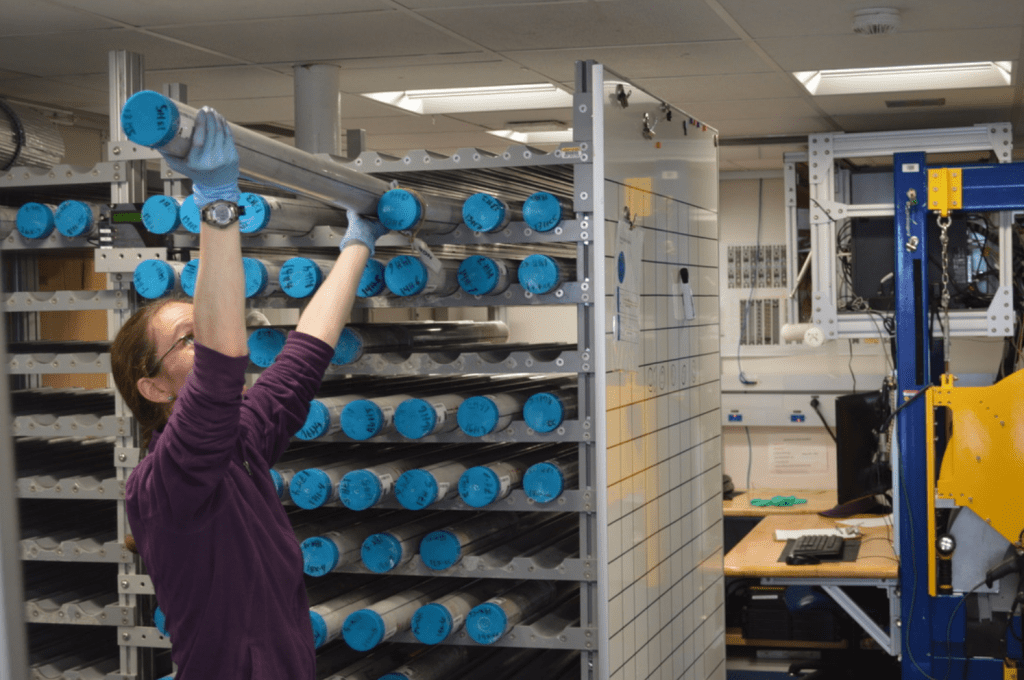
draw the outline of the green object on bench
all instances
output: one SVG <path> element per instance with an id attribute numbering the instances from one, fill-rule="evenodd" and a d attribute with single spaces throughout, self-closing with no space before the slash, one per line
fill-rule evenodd
<path id="1" fill-rule="evenodd" d="M 759 507 L 773 506 L 780 507 L 785 507 L 807 503 L 806 499 L 798 498 L 794 496 L 775 496 L 770 499 L 759 499 L 755 498 L 750 501 L 751 505 Z"/>

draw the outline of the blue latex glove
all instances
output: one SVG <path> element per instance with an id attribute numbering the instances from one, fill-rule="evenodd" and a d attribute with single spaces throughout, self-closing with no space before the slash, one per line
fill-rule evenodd
<path id="1" fill-rule="evenodd" d="M 377 239 L 389 231 L 376 219 L 360 215 L 354 211 L 347 210 L 348 227 L 339 245 L 339 250 L 343 250 L 349 244 L 356 241 L 364 244 L 369 248 L 371 257 L 375 253 L 374 245 Z"/>
<path id="2" fill-rule="evenodd" d="M 190 178 L 193 183 L 193 191 L 197 207 L 201 208 L 217 200 L 225 200 L 237 203 L 240 197 L 239 182 L 239 159 L 228 123 L 220 114 L 208 107 L 203 107 L 197 114 L 191 139 L 191 147 L 187 156 L 183 158 L 164 154 L 164 158 L 171 169 Z"/>

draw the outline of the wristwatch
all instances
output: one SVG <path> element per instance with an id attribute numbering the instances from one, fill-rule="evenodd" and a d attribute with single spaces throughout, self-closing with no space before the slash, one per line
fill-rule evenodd
<path id="1" fill-rule="evenodd" d="M 239 206 L 235 203 L 224 200 L 217 200 L 203 207 L 201 213 L 202 222 L 211 226 L 222 229 L 226 228 L 236 223 L 241 213 Z"/>

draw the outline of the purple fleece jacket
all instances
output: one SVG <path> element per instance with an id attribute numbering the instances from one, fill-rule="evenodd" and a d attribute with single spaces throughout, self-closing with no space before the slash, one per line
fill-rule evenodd
<path id="1" fill-rule="evenodd" d="M 298 544 L 268 472 L 303 424 L 334 349 L 313 336 L 292 332 L 279 356 L 242 398 L 247 357 L 231 358 L 196 343 L 194 368 L 165 427 L 154 435 L 148 453 L 131 474 L 126 485 L 127 516 L 134 539 L 154 585 L 157 601 L 165 614 L 178 680 L 215 679 L 220 680 L 312 680 L 315 676 L 315 650 Z"/>

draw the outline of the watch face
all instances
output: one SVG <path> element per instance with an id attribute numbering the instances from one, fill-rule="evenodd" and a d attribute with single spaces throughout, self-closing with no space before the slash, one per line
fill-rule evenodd
<path id="1" fill-rule="evenodd" d="M 216 226 L 226 226 L 236 221 L 238 214 L 236 206 L 228 202 L 222 201 L 218 201 L 206 207 L 203 213 L 203 219 L 209 224 Z"/>

